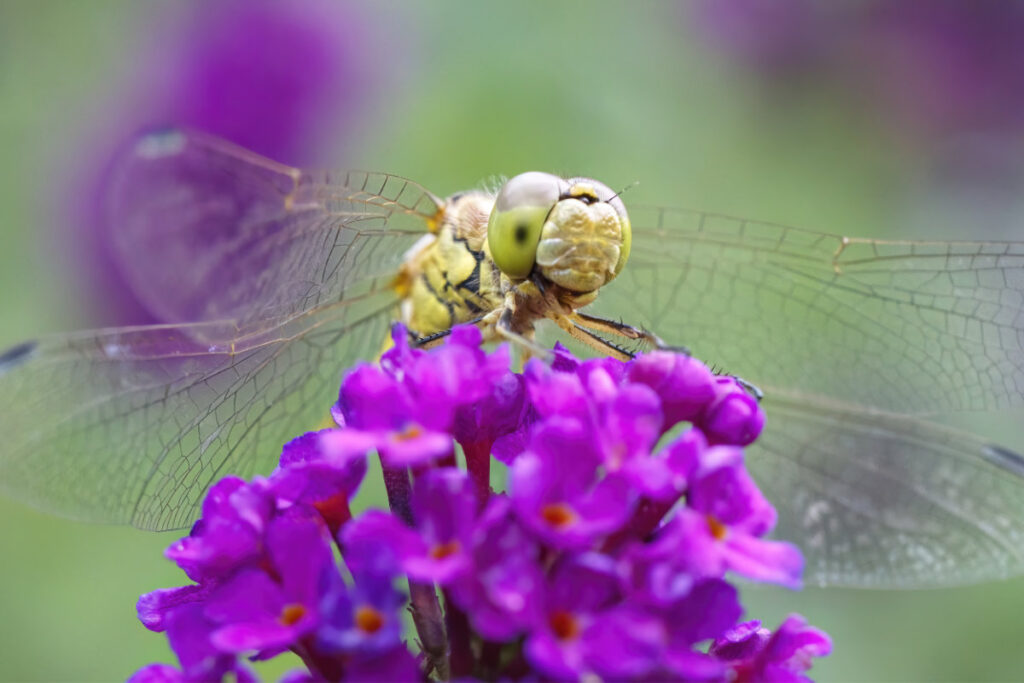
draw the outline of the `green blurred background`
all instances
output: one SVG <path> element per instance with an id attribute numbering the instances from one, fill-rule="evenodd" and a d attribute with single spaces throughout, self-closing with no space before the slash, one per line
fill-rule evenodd
<path id="1" fill-rule="evenodd" d="M 963 202 L 934 179 L 945 142 L 905 136 L 827 80 L 782 83 L 738 66 L 700 40 L 687 7 L 666 3 L 609 4 L 582 2 L 362 4 L 360 18 L 373 32 L 359 47 L 363 59 L 385 63 L 364 113 L 353 123 L 334 165 L 385 170 L 418 180 L 440 195 L 471 187 L 491 177 L 535 169 L 593 176 L 619 188 L 639 180 L 625 201 L 677 205 L 862 236 L 968 237 L 1006 235 L 1016 208 L 974 214 L 969 192 Z M 119 84 L 130 78 L 148 44 L 156 3 L 2 1 L 0 14 L 0 348 L 42 334 L 91 324 L 68 264 L 65 206 L 69 169 L 80 165 L 91 135 L 118 110 Z M 76 524 L 0 500 L 0 680 L 117 680 L 150 661 L 171 659 L 162 636 L 147 632 L 134 618 L 134 600 L 143 592 L 184 579 L 160 554 L 176 535 Z M 812 671 L 817 680 L 1023 680 L 1024 658 L 1019 643 L 1024 617 L 1024 579 L 976 587 L 926 592 L 877 592 L 809 589 L 799 594 L 770 589 L 747 590 L 748 612 L 774 627 L 787 612 L 798 611 L 834 637 L 835 652 Z"/>

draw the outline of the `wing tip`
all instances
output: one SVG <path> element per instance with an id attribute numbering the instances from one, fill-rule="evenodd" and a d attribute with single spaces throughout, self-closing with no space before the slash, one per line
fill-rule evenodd
<path id="1" fill-rule="evenodd" d="M 0 353 L 0 377 L 30 359 L 38 345 L 36 341 L 23 342 L 11 347 Z"/>
<path id="2" fill-rule="evenodd" d="M 1024 456 L 1001 446 L 993 444 L 987 444 L 983 449 L 983 454 L 986 460 L 1018 476 L 1024 478 Z"/>
<path id="3" fill-rule="evenodd" d="M 187 144 L 187 136 L 183 130 L 171 127 L 149 129 L 138 136 L 133 147 L 133 152 L 136 156 L 146 159 L 158 159 L 179 154 Z"/>

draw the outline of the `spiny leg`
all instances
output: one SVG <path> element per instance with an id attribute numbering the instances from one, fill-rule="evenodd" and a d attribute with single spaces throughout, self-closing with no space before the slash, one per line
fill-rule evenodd
<path id="1" fill-rule="evenodd" d="M 637 340 L 651 348 L 662 350 L 670 350 L 689 355 L 689 351 L 686 347 L 669 345 L 651 331 L 621 322 L 579 312 L 573 312 L 567 316 L 578 325 L 593 331 L 616 335 L 632 340 Z"/>
<path id="2" fill-rule="evenodd" d="M 549 362 L 554 359 L 553 353 L 537 344 L 531 339 L 514 330 L 513 325 L 513 309 L 506 306 L 502 309 L 499 317 L 495 324 L 495 331 L 497 335 L 514 344 L 524 351 L 527 355 L 543 359 Z"/>
<path id="3" fill-rule="evenodd" d="M 759 402 L 764 398 L 764 392 L 756 385 L 736 375 L 729 375 L 747 391 L 751 395 Z"/>
<path id="4" fill-rule="evenodd" d="M 442 340 L 451 334 L 452 329 L 451 327 L 444 330 L 421 336 L 413 330 L 406 329 L 413 347 L 428 349 L 434 347 Z M 466 324 L 477 325 L 484 321 L 488 315 L 484 314 L 458 324 Z"/>
<path id="5" fill-rule="evenodd" d="M 633 360 L 635 353 L 628 349 L 624 348 L 588 329 L 574 320 L 571 315 L 563 315 L 555 318 L 555 322 L 566 332 L 575 339 L 587 345 L 601 353 L 611 356 L 623 361 Z"/>
<path id="6" fill-rule="evenodd" d="M 573 329 L 560 325 L 576 338 L 599 350 L 614 349 L 622 353 L 629 353 L 631 359 L 635 354 L 621 348 L 591 331 L 598 330 L 647 343 L 659 350 L 667 350 L 690 355 L 690 351 L 685 347 L 673 347 L 666 344 L 657 336 L 646 330 L 622 323 L 578 312 L 566 316 L 567 320 L 573 323 Z M 716 373 L 731 376 L 749 393 L 759 401 L 763 399 L 764 393 L 758 386 L 738 376 L 716 371 Z M 583 339 L 580 333 L 588 335 L 590 339 Z"/>

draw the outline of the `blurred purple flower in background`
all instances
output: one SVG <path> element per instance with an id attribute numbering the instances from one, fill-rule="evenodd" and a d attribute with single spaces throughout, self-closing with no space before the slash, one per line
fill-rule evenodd
<path id="1" fill-rule="evenodd" d="M 812 0 L 702 0 L 693 5 L 699 29 L 707 41 L 742 62 L 763 70 L 783 74 L 802 69 L 820 58 L 827 49 L 826 13 Z"/>
<path id="2" fill-rule="evenodd" d="M 83 140 L 79 166 L 72 170 L 72 187 L 62 223 L 67 234 L 61 240 L 83 284 L 93 324 L 140 324 L 160 321 L 138 301 L 122 279 L 107 236 L 104 221 L 104 183 L 113 152 L 144 129 L 165 126 L 185 126 L 207 131 L 282 162 L 295 165 L 337 165 L 346 142 L 354 139 L 360 118 L 389 64 L 382 51 L 374 51 L 372 60 L 366 56 L 375 30 L 366 6 L 332 0 L 191 0 L 186 3 L 157 6 L 145 12 L 137 34 L 145 37 L 139 54 L 134 55 L 133 77 L 114 91 L 104 120 Z"/>
<path id="3" fill-rule="evenodd" d="M 279 467 L 270 477 L 247 483 L 230 476 L 213 487 L 190 534 L 166 551 L 195 584 L 151 592 L 138 600 L 139 619 L 151 630 L 166 632 L 181 668 L 153 664 L 136 672 L 135 681 L 186 681 L 250 676 L 241 658 L 267 659 L 289 649 L 300 657 L 309 671 L 289 674 L 288 680 L 601 680 L 800 681 L 814 658 L 830 653 L 829 637 L 792 615 L 773 633 L 756 622 L 737 623 L 743 612 L 732 576 L 796 588 L 800 583 L 802 556 L 792 544 L 764 538 L 775 524 L 775 512 L 745 470 L 742 447 L 757 437 L 765 419 L 759 405 L 738 381 L 716 376 L 694 358 L 658 350 L 629 363 L 606 359 L 580 361 L 558 347 L 552 365 L 532 359 L 521 376 L 511 372 L 508 348 L 485 354 L 477 328 L 457 327 L 442 347 L 429 351 L 410 348 L 403 328 L 396 326 L 393 346 L 376 366 L 361 365 L 345 376 L 334 412 L 339 428 L 309 433 L 285 445 Z M 381 458 L 390 510 L 347 511 L 373 451 Z M 522 437 L 506 443 L 503 456 L 510 464 L 509 491 L 492 492 L 489 469 L 473 459 L 490 458 L 493 445 L 512 433 Z M 416 656 L 403 639 L 400 615 L 407 598 L 394 584 L 404 578 L 420 652 Z M 515 420 L 492 409 L 518 394 L 527 405 L 514 411 Z M 389 434 L 412 433 L 396 460 Z M 415 435 L 425 428 L 449 442 L 444 449 Z M 460 468 L 453 444 L 459 443 L 467 466 Z M 668 433 L 680 420 L 690 424 L 679 435 Z M 332 539 L 352 580 L 335 561 Z"/>
<path id="4" fill-rule="evenodd" d="M 982 239 L 1007 239 L 1019 235 L 1024 206 L 1024 43 L 1024 3 L 995 0 L 853 0 L 849 2 L 816 2 L 809 0 L 700 0 L 681 4 L 695 37 L 720 61 L 723 54 L 740 67 L 782 111 L 786 118 L 799 120 L 804 105 L 826 106 L 852 126 L 839 134 L 883 143 L 877 177 L 887 177 L 882 200 L 898 198 L 902 224 L 914 226 L 913 233 L 940 236 L 950 230 L 961 237 L 968 229 Z"/>
<path id="5" fill-rule="evenodd" d="M 692 6 L 696 29 L 708 44 L 762 74 L 780 78 L 799 76 L 854 90 L 854 101 L 871 102 L 884 118 L 910 136 L 947 135 L 973 131 L 1018 135 L 1024 130 L 1024 4 L 994 0 L 861 0 L 833 3 L 802 0 L 703 0 Z"/>

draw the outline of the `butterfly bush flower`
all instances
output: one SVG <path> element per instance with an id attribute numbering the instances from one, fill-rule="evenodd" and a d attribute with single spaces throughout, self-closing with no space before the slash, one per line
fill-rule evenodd
<path id="1" fill-rule="evenodd" d="M 659 350 L 629 361 L 577 359 L 558 346 L 549 360 L 530 359 L 521 373 L 511 372 L 508 348 L 485 352 L 476 328 L 457 327 L 442 346 L 430 351 L 410 347 L 405 329 L 395 327 L 392 346 L 375 365 L 361 364 L 344 377 L 332 415 L 339 426 L 302 435 L 285 445 L 275 473 L 249 482 L 230 476 L 213 486 L 189 535 L 166 550 L 193 583 L 143 595 L 138 604 L 139 617 L 149 629 L 166 633 L 179 665 L 153 664 L 136 672 L 135 681 L 188 681 L 253 677 L 248 663 L 292 651 L 306 666 L 285 676 L 287 681 L 556 679 L 560 680 L 803 681 L 814 658 L 829 654 L 830 639 L 793 614 L 774 632 L 746 620 L 733 579 L 738 577 L 797 588 L 803 561 L 795 546 L 768 538 L 776 513 L 745 469 L 743 447 L 757 438 L 765 420 L 757 400 L 734 378 L 716 376 L 695 358 Z M 381 459 L 389 508 L 352 511 L 350 504 L 366 474 L 368 457 Z M 491 490 L 490 458 L 508 464 L 507 491 Z M 416 635 L 402 629 L 405 609 L 411 613 Z"/>

